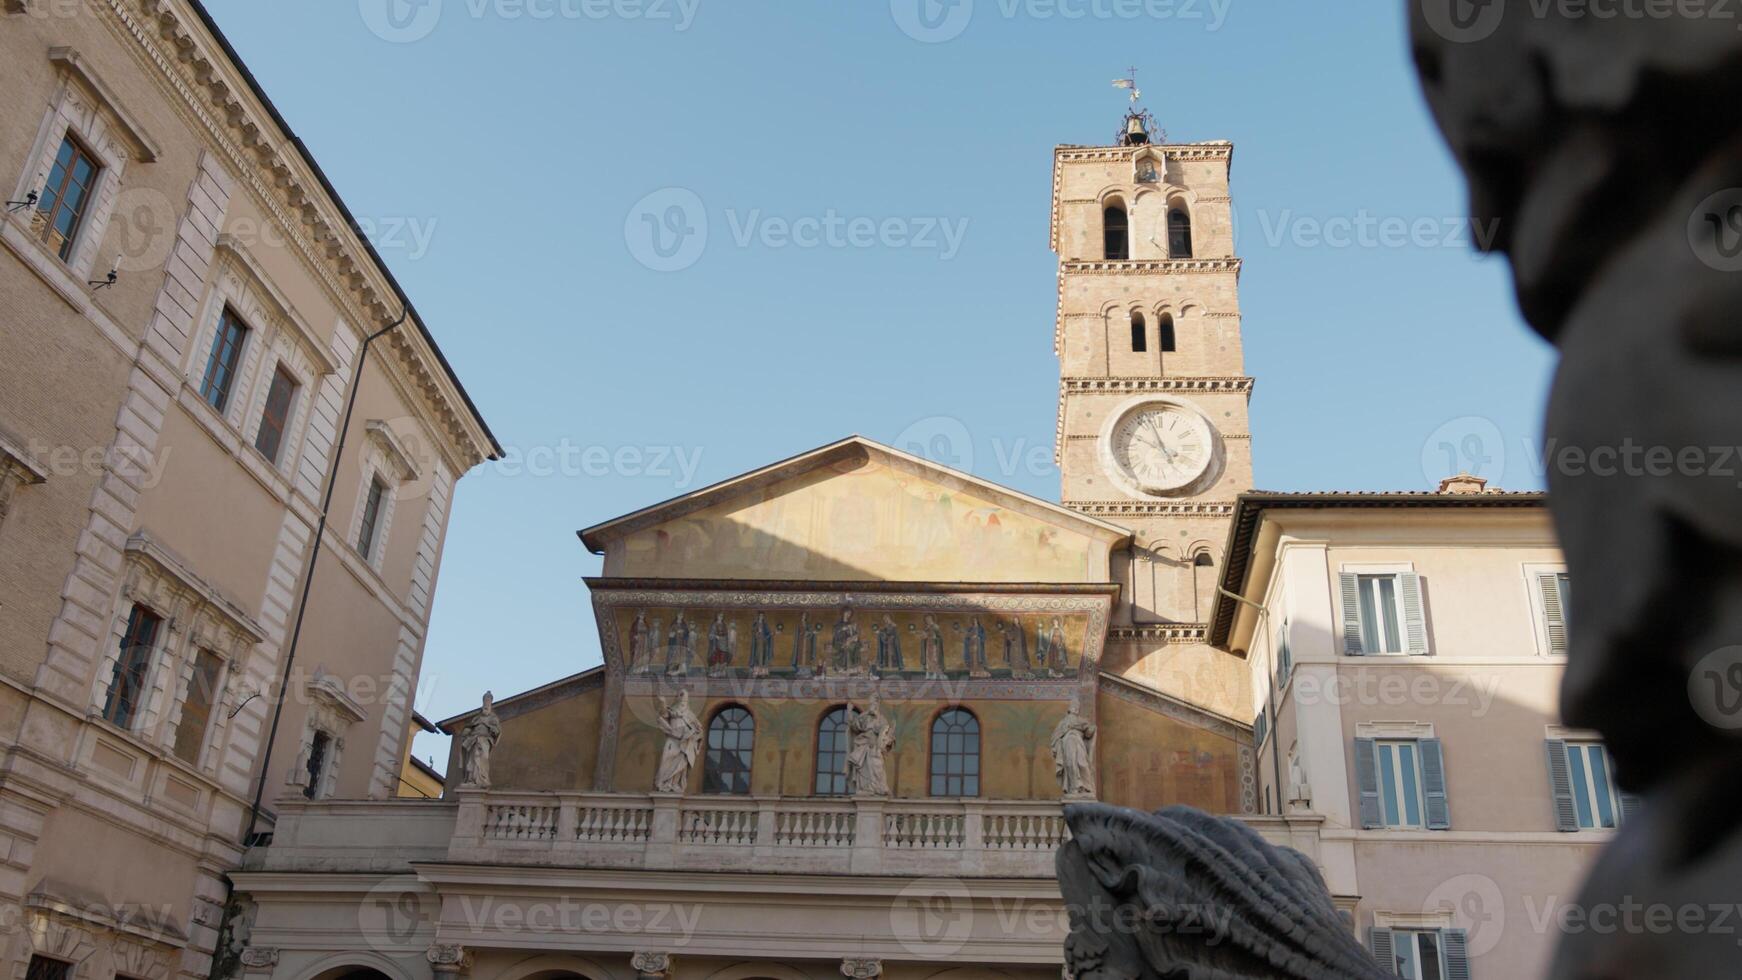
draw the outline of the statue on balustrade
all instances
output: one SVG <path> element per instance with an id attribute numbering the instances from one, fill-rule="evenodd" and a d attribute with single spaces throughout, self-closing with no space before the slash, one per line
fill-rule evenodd
<path id="1" fill-rule="evenodd" d="M 850 702 L 847 707 L 850 744 L 845 770 L 847 793 L 853 796 L 888 796 L 889 792 L 885 768 L 885 756 L 894 746 L 893 727 L 881 711 L 880 698 L 874 689 L 866 709 L 857 711 Z"/>
<path id="2" fill-rule="evenodd" d="M 750 668 L 753 677 L 768 677 L 773 658 L 773 634 L 763 612 L 757 610 L 751 625 Z"/>
<path id="3" fill-rule="evenodd" d="M 490 768 L 492 752 L 502 733 L 501 721 L 493 709 L 493 694 L 487 691 L 483 696 L 481 710 L 461 729 L 460 736 L 462 788 L 490 789 Z"/>
<path id="4" fill-rule="evenodd" d="M 884 614 L 881 623 L 874 626 L 877 645 L 877 669 L 884 672 L 898 672 L 905 669 L 900 642 L 899 628 L 890 615 Z"/>
<path id="5" fill-rule="evenodd" d="M 1081 715 L 1079 697 L 1073 693 L 1065 716 L 1055 728 L 1051 738 L 1051 749 L 1055 765 L 1055 773 L 1065 800 L 1092 798 L 1095 793 L 1095 781 L 1093 765 L 1093 744 L 1096 737 L 1096 726 Z"/>
<path id="6" fill-rule="evenodd" d="M 660 765 L 655 778 L 655 792 L 682 794 L 686 791 L 690 773 L 698 754 L 703 735 L 703 729 L 700 722 L 690 709 L 688 691 L 680 691 L 675 701 L 668 701 L 663 697 L 659 699 L 660 711 L 659 726 L 665 737 Z"/>
<path id="7" fill-rule="evenodd" d="M 678 675 L 687 673 L 693 665 L 695 657 L 695 627 L 689 623 L 683 610 L 679 610 L 675 617 L 667 640 L 666 653 L 666 670 L 668 674 Z"/>

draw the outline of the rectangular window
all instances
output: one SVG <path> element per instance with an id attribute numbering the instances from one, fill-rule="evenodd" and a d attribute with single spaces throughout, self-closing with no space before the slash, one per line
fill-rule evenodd
<path id="1" fill-rule="evenodd" d="M 1606 750 L 1601 744 L 1593 742 L 1565 742 L 1564 747 L 1568 762 L 1572 796 L 1578 826 L 1582 829 L 1615 828 L 1618 824 L 1618 801 L 1611 777 L 1612 767 Z"/>
<path id="2" fill-rule="evenodd" d="M 27 969 L 26 980 L 71 980 L 73 965 L 65 961 L 37 955 L 31 955 Z"/>
<path id="3" fill-rule="evenodd" d="M 1398 931 L 1395 935 L 1395 968 L 1398 976 L 1407 980 L 1441 980 L 1445 975 L 1439 931 Z"/>
<path id="4" fill-rule="evenodd" d="M 114 668 L 103 711 L 103 717 L 112 724 L 125 729 L 131 727 L 143 702 L 145 682 L 153 648 L 162 622 L 158 616 L 141 605 L 134 605 L 130 613 L 127 628 L 120 644 L 120 652 Z"/>
<path id="5" fill-rule="evenodd" d="M 321 787 L 327 766 L 328 756 L 331 744 L 331 738 L 325 731 L 315 731 L 309 747 L 306 771 L 308 784 L 303 788 L 303 795 L 310 800 L 319 798 Z"/>
<path id="6" fill-rule="evenodd" d="M 1396 828 L 1420 828 L 1424 826 L 1422 816 L 1424 803 L 1421 788 L 1418 745 L 1414 740 L 1402 741 L 1379 741 L 1376 745 L 1382 818 L 1385 826 Z"/>
<path id="7" fill-rule="evenodd" d="M 274 373 L 265 404 L 255 444 L 256 449 L 270 461 L 277 463 L 285 429 L 288 423 L 291 408 L 298 386 L 295 379 L 280 365 Z"/>
<path id="8" fill-rule="evenodd" d="M 175 755 L 191 765 L 198 764 L 217 694 L 217 687 L 223 666 L 222 660 L 210 651 L 202 649 L 196 655 L 193 673 L 175 732 L 173 750 Z"/>
<path id="9" fill-rule="evenodd" d="M 1400 622 L 1398 579 L 1396 575 L 1358 575 L 1362 650 L 1372 652 L 1399 652 L 1403 649 Z"/>
<path id="10" fill-rule="evenodd" d="M 62 261 L 70 261 L 77 236 L 88 209 L 89 200 L 101 168 L 93 156 L 68 135 L 59 148 L 38 204 L 42 240 L 55 250 Z"/>
<path id="11" fill-rule="evenodd" d="M 1276 685 L 1279 689 L 1285 686 L 1292 672 L 1292 653 L 1290 643 L 1290 621 L 1285 619 L 1277 635 L 1276 644 Z"/>
<path id="12" fill-rule="evenodd" d="M 201 397 L 222 414 L 228 403 L 248 329 L 234 312 L 226 307 L 221 315 L 200 388 Z"/>
<path id="13" fill-rule="evenodd" d="M 359 552 L 366 558 L 372 558 L 386 490 L 385 484 L 377 477 L 372 477 L 364 507 L 357 545 Z"/>

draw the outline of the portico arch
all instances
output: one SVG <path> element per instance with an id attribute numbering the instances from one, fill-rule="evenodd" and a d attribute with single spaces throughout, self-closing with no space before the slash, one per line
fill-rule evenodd
<path id="1" fill-rule="evenodd" d="M 298 980 L 414 980 L 400 965 L 388 957 L 371 951 L 338 952 L 316 961 Z"/>
<path id="2" fill-rule="evenodd" d="M 620 972 L 588 958 L 562 954 L 539 954 L 520 961 L 504 969 L 493 978 L 479 978 L 475 976 L 474 980 L 579 980 L 620 980 L 624 977 L 633 976 L 633 971 L 625 969 Z"/>
<path id="3" fill-rule="evenodd" d="M 814 980 L 808 975 L 787 965 L 768 962 L 743 962 L 726 967 L 709 976 L 706 980 L 786 980 Z"/>

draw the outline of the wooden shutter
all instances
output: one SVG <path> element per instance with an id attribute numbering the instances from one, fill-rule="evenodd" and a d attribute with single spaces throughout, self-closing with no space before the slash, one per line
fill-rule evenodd
<path id="1" fill-rule="evenodd" d="M 1579 828 L 1570 779 L 1570 769 L 1564 740 L 1549 739 L 1545 744 L 1557 830 L 1561 832 L 1577 832 Z"/>
<path id="2" fill-rule="evenodd" d="M 1643 797 L 1633 794 L 1623 792 L 1618 794 L 1620 799 L 1621 815 L 1623 824 L 1634 820 L 1641 814 L 1644 804 Z"/>
<path id="3" fill-rule="evenodd" d="M 1362 626 L 1359 601 L 1359 576 L 1353 573 L 1341 573 L 1340 580 L 1343 614 L 1344 652 L 1350 655 L 1360 655 L 1364 652 L 1362 646 Z"/>
<path id="4" fill-rule="evenodd" d="M 1384 827 L 1377 776 L 1376 745 L 1374 739 L 1356 738 L 1355 743 L 1355 758 L 1359 795 L 1359 817 L 1364 830 Z"/>
<path id="5" fill-rule="evenodd" d="M 1565 654 L 1568 650 L 1566 617 L 1558 573 L 1543 573 L 1536 576 L 1544 614 L 1544 625 L 1548 654 Z"/>
<path id="6" fill-rule="evenodd" d="M 1425 805 L 1426 828 L 1432 830 L 1450 830 L 1449 803 L 1447 796 L 1442 743 L 1440 739 L 1419 739 L 1418 744 L 1420 755 L 1420 765 Z"/>
<path id="7" fill-rule="evenodd" d="M 1445 959 L 1445 980 L 1470 980 L 1467 931 L 1460 929 L 1446 929 L 1441 931 L 1441 943 Z"/>
<path id="8" fill-rule="evenodd" d="M 1398 576 L 1404 622 L 1406 653 L 1413 655 L 1426 655 L 1430 652 L 1420 575 L 1413 573 L 1403 573 Z"/>
<path id="9" fill-rule="evenodd" d="M 1375 959 L 1388 975 L 1394 975 L 1397 968 L 1395 953 L 1395 942 L 1394 933 L 1392 929 L 1375 927 L 1369 930 L 1369 945 Z"/>

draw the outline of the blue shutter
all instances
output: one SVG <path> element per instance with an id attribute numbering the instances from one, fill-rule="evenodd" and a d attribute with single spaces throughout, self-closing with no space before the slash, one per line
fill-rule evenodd
<path id="1" fill-rule="evenodd" d="M 1359 576 L 1353 573 L 1341 573 L 1340 578 L 1340 587 L 1343 611 L 1344 652 L 1349 655 L 1361 655 L 1363 651 L 1361 635 L 1362 631 L 1359 598 Z"/>
<path id="2" fill-rule="evenodd" d="M 1264 743 L 1268 729 L 1268 721 L 1266 711 L 1261 710 L 1255 718 L 1253 723 L 1254 739 L 1254 747 L 1258 748 Z"/>
<path id="3" fill-rule="evenodd" d="M 1395 975 L 1397 967 L 1396 961 L 1394 933 L 1392 929 L 1375 927 L 1369 930 L 1369 945 L 1375 959 L 1387 974 Z"/>
<path id="4" fill-rule="evenodd" d="M 1564 740 L 1546 740 L 1546 754 L 1555 813 L 1556 829 L 1561 832 L 1575 832 L 1580 830 L 1571 785 L 1569 764 Z"/>
<path id="5" fill-rule="evenodd" d="M 1377 772 L 1376 745 L 1373 739 L 1356 738 L 1354 747 L 1359 797 L 1359 813 L 1362 829 L 1382 828 L 1384 824 L 1380 801 Z"/>
<path id="6" fill-rule="evenodd" d="M 1420 574 L 1404 573 L 1398 576 L 1403 612 L 1406 653 L 1413 655 L 1426 655 L 1430 652 Z"/>
<path id="7" fill-rule="evenodd" d="M 1449 803 L 1447 797 L 1442 742 L 1438 739 L 1420 739 L 1418 743 L 1421 759 L 1420 767 L 1426 808 L 1425 819 L 1426 828 L 1432 830 L 1450 830 Z"/>
<path id="8" fill-rule="evenodd" d="M 1441 944 L 1445 960 L 1445 980 L 1470 980 L 1467 931 L 1459 929 L 1446 929 L 1441 931 Z"/>

